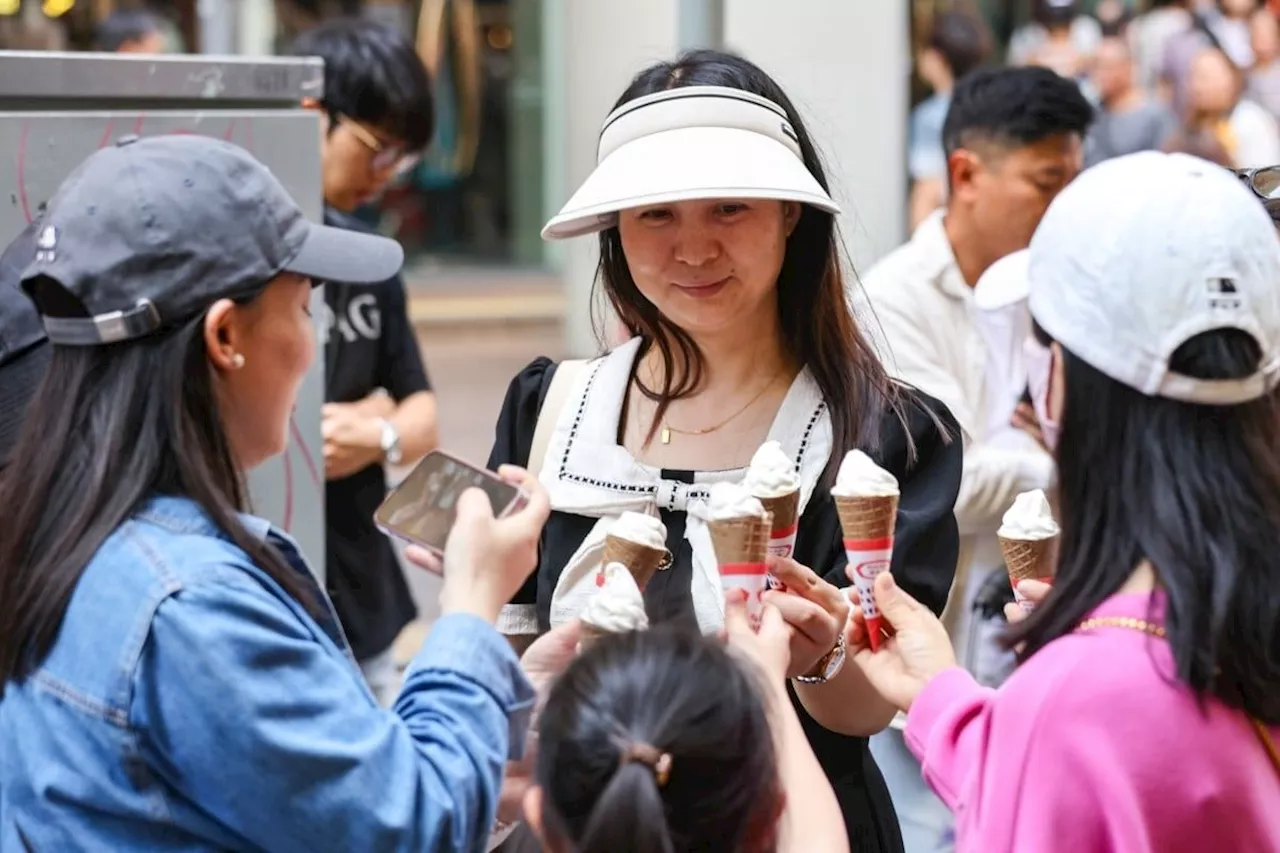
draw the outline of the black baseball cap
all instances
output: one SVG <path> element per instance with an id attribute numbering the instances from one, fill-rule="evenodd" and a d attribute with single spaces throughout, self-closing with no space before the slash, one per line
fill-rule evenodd
<path id="1" fill-rule="evenodd" d="M 0 467 L 7 463 L 21 425 L 27 406 L 41 382 L 48 360 L 50 349 L 38 312 L 19 285 L 23 270 L 34 259 L 36 234 L 39 221 L 28 226 L 0 255 Z"/>
<path id="2" fill-rule="evenodd" d="M 90 155 L 59 187 L 35 230 L 34 255 L 21 280 L 40 310 L 48 339 L 56 345 L 91 346 L 136 339 L 197 317 L 220 298 L 250 298 L 283 271 L 309 276 L 317 286 L 325 280 L 374 285 L 394 277 L 404 261 L 400 244 L 382 237 L 311 223 L 270 170 L 243 149 L 222 140 L 196 135 L 167 135 L 145 138 L 127 137 Z M 57 283 L 64 292 L 51 299 L 41 281 Z"/>

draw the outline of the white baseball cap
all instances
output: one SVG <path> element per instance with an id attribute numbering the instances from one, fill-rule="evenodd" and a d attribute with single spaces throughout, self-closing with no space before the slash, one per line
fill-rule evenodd
<path id="1" fill-rule="evenodd" d="M 1065 348 L 1107 376 L 1146 394 L 1206 405 L 1233 405 L 1260 398 L 1280 382 L 1280 237 L 1262 205 L 1229 170 L 1190 155 L 1143 152 L 1106 161 L 1080 174 L 1050 205 L 1025 254 L 1030 312 L 1040 326 Z M 1251 334 L 1263 353 L 1258 372 L 1243 379 L 1207 380 L 1176 374 L 1169 369 L 1169 359 L 1184 342 L 1206 331 L 1231 328 Z"/>
<path id="2" fill-rule="evenodd" d="M 974 288 L 973 294 L 975 307 L 984 311 L 993 311 L 1008 307 L 1018 302 L 1025 302 L 1028 297 L 1028 254 L 1025 249 L 1005 256 L 992 264 L 980 277 Z"/>
<path id="3" fill-rule="evenodd" d="M 559 212 L 542 230 L 543 239 L 560 239 L 596 232 L 616 225 L 618 212 L 629 208 L 697 199 L 758 198 L 806 203 L 834 215 L 841 210 L 806 167 L 796 133 L 784 109 L 772 101 L 738 89 L 712 86 L 690 86 L 667 90 L 628 101 L 605 119 L 599 138 L 597 166 Z"/>

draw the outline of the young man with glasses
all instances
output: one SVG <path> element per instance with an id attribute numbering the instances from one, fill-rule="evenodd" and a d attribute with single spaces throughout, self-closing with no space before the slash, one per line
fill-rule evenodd
<path id="1" fill-rule="evenodd" d="M 384 464 L 409 464 L 433 448 L 437 441 L 436 405 L 409 318 L 403 281 L 398 277 L 377 289 L 327 282 L 324 322 L 326 397 L 322 425 L 326 481 L 327 573 L 330 594 L 358 661 L 377 698 L 386 705 L 393 701 L 400 685 L 391 649 L 398 633 L 417 613 L 392 545 L 374 525 L 373 514 L 387 492 Z M 340 18 L 302 34 L 292 47 L 294 55 L 322 57 L 325 65 L 324 96 L 303 105 L 322 114 L 321 166 L 326 224 L 357 230 L 369 230 L 352 213 L 379 196 L 394 179 L 414 165 L 433 135 L 434 111 L 428 74 L 410 42 L 394 29 L 369 21 Z"/>

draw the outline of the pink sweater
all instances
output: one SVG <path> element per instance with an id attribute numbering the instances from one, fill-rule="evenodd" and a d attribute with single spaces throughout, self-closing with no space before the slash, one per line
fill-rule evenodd
<path id="1" fill-rule="evenodd" d="M 1195 853 L 1218 851 L 1280 851 L 1280 778 L 1245 715 L 1211 701 L 1203 712 L 1190 692 L 1173 681 L 1173 660 L 1167 642 L 1132 629 L 1104 627 L 1059 638 L 1031 658 L 998 691 L 981 687 L 962 669 L 947 670 L 927 685 L 910 709 L 906 731 L 907 744 L 922 761 L 925 779 L 956 815 L 957 853 L 1049 853 L 1053 851 Z M 1092 615 L 1146 618 L 1148 595 L 1123 595 L 1108 600 Z"/>

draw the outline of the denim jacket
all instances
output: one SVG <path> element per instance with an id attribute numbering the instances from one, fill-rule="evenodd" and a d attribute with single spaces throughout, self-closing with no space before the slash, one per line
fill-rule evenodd
<path id="1" fill-rule="evenodd" d="M 186 499 L 156 497 L 109 536 L 77 583 L 52 652 L 24 682 L 8 682 L 0 707 L 0 850 L 261 851 L 482 851 L 495 815 L 504 762 L 522 751 L 534 695 L 506 641 L 474 615 L 441 617 L 412 664 L 394 710 L 379 709 L 354 663 L 332 610 L 318 622 L 211 523 L 197 505 Z M 244 517 L 249 532 L 273 543 L 327 607 L 328 603 L 291 539 L 259 518 Z"/>

